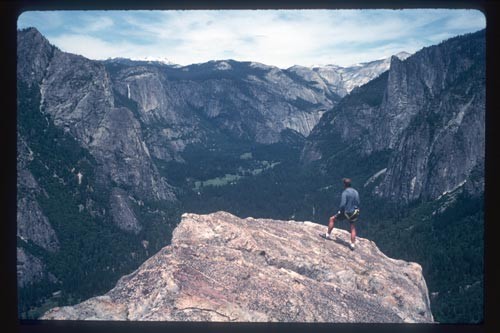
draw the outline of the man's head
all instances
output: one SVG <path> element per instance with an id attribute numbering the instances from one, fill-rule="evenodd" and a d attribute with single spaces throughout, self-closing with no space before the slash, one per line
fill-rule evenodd
<path id="1" fill-rule="evenodd" d="M 351 179 L 349 178 L 343 178 L 343 183 L 345 188 L 351 187 Z"/>

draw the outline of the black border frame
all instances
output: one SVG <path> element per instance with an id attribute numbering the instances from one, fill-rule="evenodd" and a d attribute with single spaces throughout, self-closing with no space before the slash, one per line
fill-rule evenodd
<path id="1" fill-rule="evenodd" d="M 498 122 L 499 102 L 495 95 L 499 84 L 499 64 L 500 58 L 496 42 L 500 42 L 500 33 L 498 27 L 498 14 L 500 5 L 492 0 L 406 0 L 400 1 L 378 0 L 311 0 L 267 1 L 259 0 L 218 0 L 214 1 L 194 0 L 188 2 L 151 0 L 142 1 L 120 0 L 57 0 L 51 1 L 43 0 L 12 1 L 0 2 L 0 23 L 2 27 L 2 52 L 0 89 L 2 96 L 0 139 L 3 157 L 0 163 L 2 181 L 2 233 L 2 272 L 0 278 L 1 299 L 4 303 L 1 320 L 1 325 L 14 332 L 162 332 L 166 331 L 245 332 L 259 331 L 272 332 L 306 331 L 325 332 L 329 331 L 342 332 L 404 331 L 413 332 L 492 332 L 496 327 L 500 327 L 495 305 L 499 296 L 496 284 L 499 280 L 498 267 L 494 261 L 498 246 L 493 230 L 498 214 L 494 209 L 494 189 L 498 183 L 497 172 L 499 155 L 495 148 L 495 126 Z M 309 324 L 295 323 L 240 323 L 138 322 L 119 322 L 18 320 L 17 307 L 16 242 L 16 110 L 17 106 L 15 85 L 16 79 L 16 50 L 17 18 L 23 11 L 38 10 L 62 10 L 175 9 L 364 9 L 454 8 L 477 9 L 483 12 L 486 17 L 487 66 L 486 101 L 485 210 L 484 322 L 480 324 L 335 324 L 313 323 Z"/>

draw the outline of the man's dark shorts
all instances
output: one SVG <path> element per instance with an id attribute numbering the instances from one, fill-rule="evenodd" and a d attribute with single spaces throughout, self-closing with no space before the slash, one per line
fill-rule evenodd
<path id="1" fill-rule="evenodd" d="M 347 220 L 351 223 L 353 223 L 357 221 L 360 212 L 359 209 L 355 209 L 351 214 L 347 213 L 344 213 L 340 212 L 335 215 L 335 219 L 340 221 L 341 220 Z"/>

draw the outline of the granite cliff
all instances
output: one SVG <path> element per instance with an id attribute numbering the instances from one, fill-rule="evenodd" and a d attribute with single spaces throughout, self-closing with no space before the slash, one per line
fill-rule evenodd
<path id="1" fill-rule="evenodd" d="M 472 175 L 484 174 L 485 133 L 485 33 L 484 30 L 452 38 L 437 45 L 424 48 L 404 60 L 392 56 L 390 69 L 365 85 L 355 89 L 336 106 L 325 114 L 308 138 L 302 154 L 303 161 L 308 162 L 320 160 L 324 162 L 335 159 L 337 169 L 342 162 L 338 152 L 349 155 L 351 160 L 356 156 L 365 157 L 383 153 L 389 156 L 379 170 L 373 170 L 373 177 L 361 180 L 374 185 L 373 192 L 378 196 L 400 203 L 407 203 L 417 199 L 432 200 L 469 182 L 475 182 Z M 482 193 L 482 184 L 476 184 L 468 188 L 475 195 Z"/>
<path id="2" fill-rule="evenodd" d="M 407 322 L 426 323 L 433 322 L 427 289 L 420 265 L 386 257 L 371 240 L 359 238 L 357 250 L 351 251 L 347 245 L 348 232 L 334 228 L 335 241 L 324 240 L 317 235 L 325 231 L 324 226 L 310 222 L 285 221 L 249 218 L 241 219 L 224 211 L 206 215 L 184 214 L 173 235 L 172 243 L 147 260 L 135 271 L 121 278 L 113 289 L 104 295 L 91 298 L 77 305 L 53 308 L 40 319 L 86 320 L 212 321 L 345 322 Z"/>

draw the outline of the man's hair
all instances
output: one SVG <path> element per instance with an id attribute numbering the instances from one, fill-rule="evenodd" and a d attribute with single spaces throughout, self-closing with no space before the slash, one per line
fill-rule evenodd
<path id="1" fill-rule="evenodd" d="M 343 182 L 345 187 L 351 187 L 351 179 L 349 178 L 343 178 Z"/>

